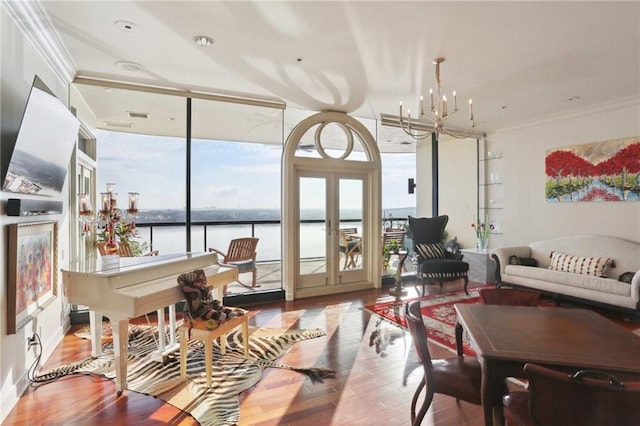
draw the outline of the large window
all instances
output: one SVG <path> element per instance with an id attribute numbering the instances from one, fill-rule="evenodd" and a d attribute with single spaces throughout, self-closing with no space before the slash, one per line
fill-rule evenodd
<path id="1" fill-rule="evenodd" d="M 97 144 L 97 192 L 104 191 L 107 183 L 116 183 L 120 207 L 125 207 L 127 192 L 139 192 L 139 215 L 136 221 L 141 244 L 146 244 L 146 250 L 157 250 L 162 254 L 190 251 L 207 251 L 210 247 L 225 251 L 232 238 L 254 236 L 260 238 L 257 253 L 258 262 L 279 262 L 282 256 L 281 237 L 281 161 L 283 144 L 291 130 L 305 117 L 314 112 L 226 102 L 208 99 L 192 99 L 119 87 L 109 88 L 78 84 L 78 90 L 100 121 L 95 123 Z M 382 152 L 382 195 L 383 215 L 385 219 L 406 218 L 408 214 L 415 214 L 415 197 L 407 192 L 407 179 L 415 176 L 415 153 Z M 329 140 L 325 148 L 339 153 L 341 147 L 332 145 L 332 132 L 341 133 L 340 129 L 327 128 Z M 360 120 L 376 136 L 378 124 L 373 120 Z M 353 160 L 365 154 L 356 147 Z M 307 151 L 306 146 L 302 146 L 303 156 Z"/>
<path id="2" fill-rule="evenodd" d="M 186 189 L 185 185 L 186 159 L 185 140 L 180 138 L 97 130 L 98 191 L 104 191 L 107 183 L 116 183 L 116 191 L 118 195 L 118 205 L 122 208 L 126 208 L 126 196 L 128 192 L 138 192 L 140 212 L 136 222 L 141 225 L 148 223 L 176 223 L 176 226 L 156 228 L 152 239 L 150 227 L 139 226 L 140 242 L 153 243 L 153 249 L 165 254 L 186 251 L 185 212 Z"/>

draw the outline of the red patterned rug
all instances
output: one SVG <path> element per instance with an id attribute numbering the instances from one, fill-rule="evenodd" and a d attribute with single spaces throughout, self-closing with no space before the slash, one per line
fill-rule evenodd
<path id="1" fill-rule="evenodd" d="M 469 296 L 462 290 L 441 294 L 428 295 L 424 297 L 405 299 L 399 301 L 395 299 L 365 306 L 364 309 L 375 314 L 392 323 L 406 329 L 406 321 L 402 313 L 404 305 L 412 300 L 420 300 L 424 322 L 428 329 L 428 336 L 431 341 L 448 349 L 455 353 L 456 351 L 455 334 L 454 330 L 456 321 L 456 316 L 454 304 L 459 303 L 466 303 L 471 304 L 479 302 L 478 288 L 493 287 L 492 285 L 469 289 Z M 615 312 L 597 310 L 597 312 L 615 322 L 630 331 L 640 336 L 640 321 L 631 322 L 626 321 L 622 315 Z M 463 340 L 464 353 L 468 355 L 475 355 L 475 352 L 471 349 L 465 336 Z M 553 306 L 550 302 L 543 301 L 540 305 Z"/>

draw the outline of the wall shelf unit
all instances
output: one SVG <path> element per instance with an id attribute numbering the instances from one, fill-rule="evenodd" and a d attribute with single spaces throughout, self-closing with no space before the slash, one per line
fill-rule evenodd
<path id="1" fill-rule="evenodd" d="M 500 245 L 500 238 L 504 234 L 504 230 L 502 226 L 504 205 L 503 175 L 502 171 L 503 161 L 502 163 L 503 156 L 502 152 L 491 151 L 488 146 L 487 140 L 483 138 L 478 145 L 478 218 L 494 225 L 495 229 L 490 240 L 490 247 L 495 247 Z"/>

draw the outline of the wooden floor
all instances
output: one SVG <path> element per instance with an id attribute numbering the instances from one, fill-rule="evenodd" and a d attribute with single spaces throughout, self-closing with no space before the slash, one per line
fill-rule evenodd
<path id="1" fill-rule="evenodd" d="M 406 359 L 414 360 L 414 353 L 409 351 L 411 343 L 407 333 L 399 333 L 399 329 L 390 325 L 381 324 L 395 340 L 384 348 L 369 343 L 378 318 L 363 310 L 362 306 L 384 299 L 391 300 L 387 288 L 338 295 L 246 307 L 252 311 L 251 325 L 283 328 L 324 328 L 327 336 L 298 343 L 280 360 L 284 363 L 304 367 L 330 368 L 337 372 L 336 378 L 327 380 L 322 384 L 313 384 L 302 374 L 280 369 L 267 369 L 262 380 L 254 387 L 240 394 L 241 425 L 410 425 L 410 399 L 421 378 L 421 369 L 416 369 L 408 376 L 407 385 L 402 385 Z M 198 425 L 189 415 L 154 397 L 126 391 L 117 399 L 113 381 L 93 376 L 69 376 L 51 383 L 28 389 L 2 425 L 92 425 Z M 436 395 L 422 425 L 483 425 L 481 408 L 443 395 Z M 48 369 L 90 356 L 90 342 L 73 336 L 72 329 L 43 367 Z M 428 286 L 432 294 L 462 288 L 461 282 L 447 283 L 442 290 L 436 286 Z M 453 356 L 447 350 L 431 345 L 432 357 Z M 406 297 L 418 296 L 412 287 Z"/>

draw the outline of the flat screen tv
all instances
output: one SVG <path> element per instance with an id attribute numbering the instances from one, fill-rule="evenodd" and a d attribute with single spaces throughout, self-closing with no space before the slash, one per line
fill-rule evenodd
<path id="1" fill-rule="evenodd" d="M 78 135 L 79 122 L 67 108 L 46 86 L 36 75 L 32 85 L 4 179 L 2 189 L 4 191 L 36 195 L 55 196 L 61 193 L 66 177 L 71 154 Z"/>

